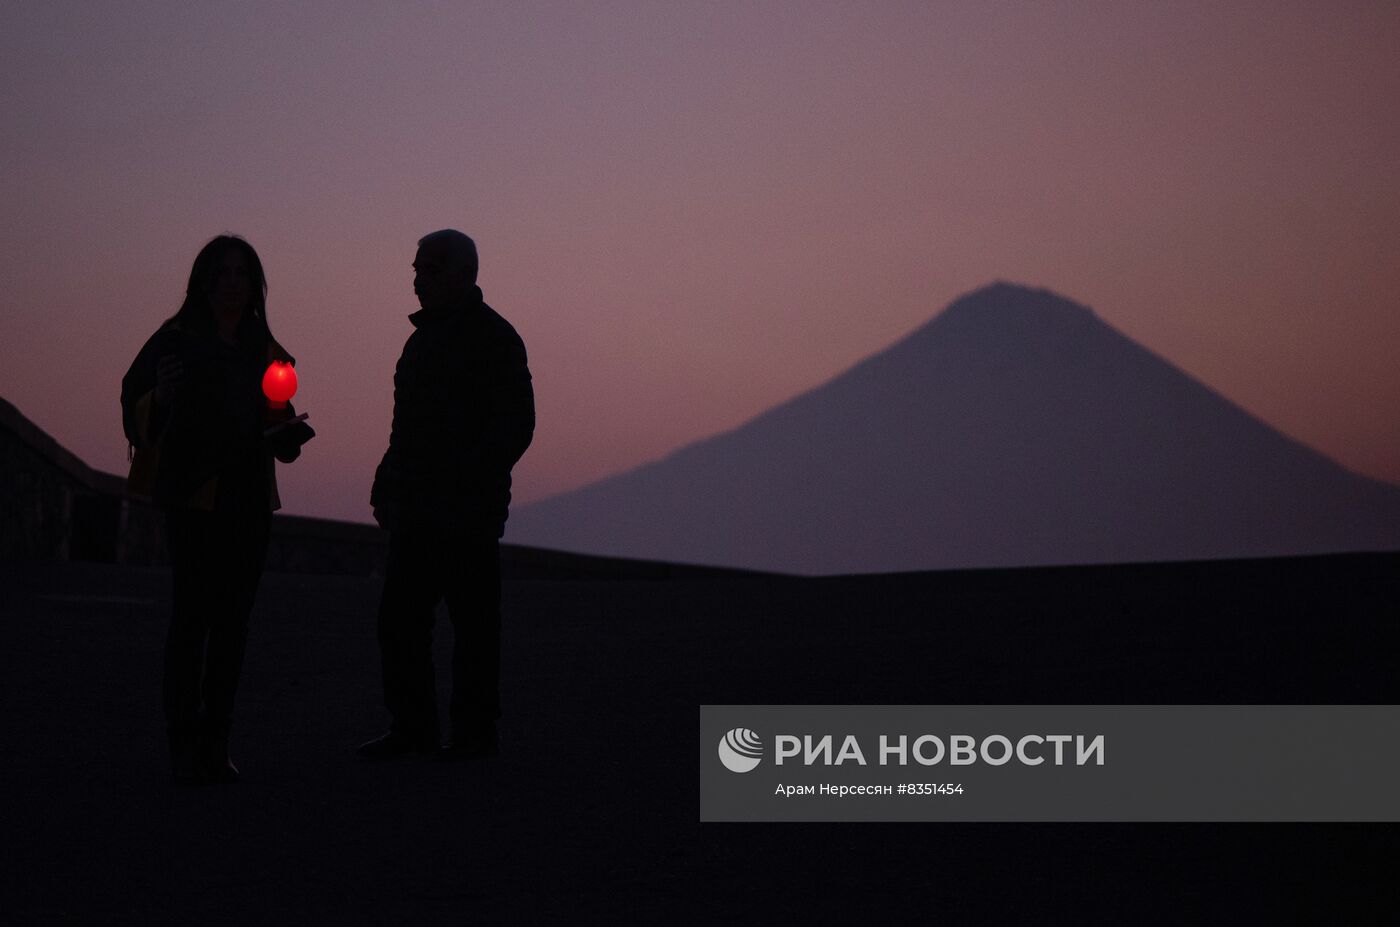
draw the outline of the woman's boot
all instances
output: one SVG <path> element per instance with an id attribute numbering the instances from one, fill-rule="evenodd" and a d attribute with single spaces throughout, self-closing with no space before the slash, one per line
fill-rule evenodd
<path id="1" fill-rule="evenodd" d="M 175 783 L 181 785 L 196 785 L 204 781 L 203 772 L 198 741 L 194 736 L 180 735 L 170 737 L 170 746 L 172 777 Z"/>
<path id="2" fill-rule="evenodd" d="M 229 743 L 229 736 L 227 732 L 211 732 L 204 735 L 200 740 L 199 759 L 204 780 L 211 783 L 232 783 L 238 780 L 240 773 L 229 757 L 228 749 Z"/>

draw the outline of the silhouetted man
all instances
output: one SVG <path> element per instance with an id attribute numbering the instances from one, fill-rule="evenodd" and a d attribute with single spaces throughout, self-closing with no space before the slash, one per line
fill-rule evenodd
<path id="1" fill-rule="evenodd" d="M 485 303 L 477 283 L 478 259 L 474 241 L 459 231 L 443 230 L 420 239 L 414 265 L 414 289 L 422 308 L 408 317 L 415 328 L 405 345 L 394 375 L 394 410 L 389 446 L 376 474 L 370 500 L 378 523 L 390 531 L 390 550 L 378 620 L 385 703 L 393 718 L 389 733 L 358 748 L 362 757 L 387 758 L 436 753 L 443 757 L 486 757 L 498 752 L 500 625 L 499 541 L 507 518 L 512 468 L 530 444 L 534 427 L 533 393 L 524 344 L 512 326 Z M 434 608 L 445 597 L 454 628 L 452 740 L 441 747 L 431 646 Z"/>

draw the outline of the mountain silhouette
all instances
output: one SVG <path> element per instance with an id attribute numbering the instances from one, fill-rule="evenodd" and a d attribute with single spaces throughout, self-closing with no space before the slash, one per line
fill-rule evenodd
<path id="1" fill-rule="evenodd" d="M 819 387 L 783 403 L 734 430 L 691 444 L 655 462 L 519 509 L 507 525 L 511 541 L 583 552 L 810 574 L 1250 557 L 1400 548 L 1400 488 L 1363 478 L 1274 429 L 1104 323 L 1091 310 L 1048 291 L 998 283 L 963 296 L 914 333 Z"/>

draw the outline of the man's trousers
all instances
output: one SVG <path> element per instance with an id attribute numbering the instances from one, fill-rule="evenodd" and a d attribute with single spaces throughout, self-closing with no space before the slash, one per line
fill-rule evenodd
<path id="1" fill-rule="evenodd" d="M 431 529 L 408 527 L 391 532 L 388 564 L 378 618 L 378 634 L 381 651 L 385 705 L 392 715 L 392 731 L 428 744 L 437 742 L 440 734 L 432 647 L 435 606 L 445 599 L 454 634 L 450 712 L 454 737 L 462 740 L 489 728 L 500 715 L 500 578 L 498 539 L 449 537 Z"/>

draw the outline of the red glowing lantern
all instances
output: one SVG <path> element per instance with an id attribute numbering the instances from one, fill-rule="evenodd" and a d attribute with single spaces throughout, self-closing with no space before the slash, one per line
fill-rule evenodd
<path id="1" fill-rule="evenodd" d="M 274 360 L 267 369 L 262 380 L 262 389 L 269 401 L 270 408 L 283 410 L 297 390 L 297 377 L 292 364 Z"/>

